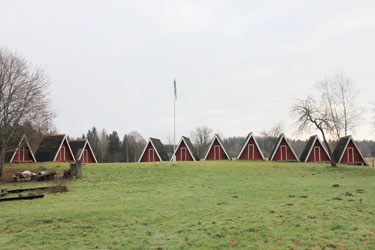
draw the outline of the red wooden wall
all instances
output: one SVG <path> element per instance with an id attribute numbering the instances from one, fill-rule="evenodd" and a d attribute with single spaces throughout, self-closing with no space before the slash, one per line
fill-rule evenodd
<path id="1" fill-rule="evenodd" d="M 365 164 L 360 155 L 353 142 L 351 141 L 350 141 L 347 146 L 341 159 L 340 163 L 347 164 Z"/>
<path id="2" fill-rule="evenodd" d="M 63 145 L 61 147 L 55 160 L 55 162 L 72 162 L 75 160 L 70 152 L 68 145 L 66 140 L 64 140 Z"/>
<path id="3" fill-rule="evenodd" d="M 86 144 L 86 146 L 83 151 L 81 158 L 81 162 L 84 163 L 95 163 L 95 160 L 93 154 L 89 148 L 88 144 Z"/>
<path id="4" fill-rule="evenodd" d="M 206 160 L 226 160 L 228 159 L 225 154 L 223 149 L 220 145 L 217 139 L 216 138 L 206 158 Z M 215 148 L 216 150 L 216 159 L 215 156 Z"/>
<path id="5" fill-rule="evenodd" d="M 179 147 L 176 152 L 176 161 L 192 161 L 193 159 L 184 141 L 181 141 L 181 145 L 180 143 Z"/>
<path id="6" fill-rule="evenodd" d="M 316 140 L 314 145 L 307 160 L 307 162 L 328 162 L 330 161 L 329 157 L 325 151 L 323 147 L 319 142 L 320 141 Z M 320 153 L 320 160 L 319 157 L 319 151 Z"/>
<path id="7" fill-rule="evenodd" d="M 25 163 L 34 162 L 34 158 L 33 160 L 32 155 L 28 147 L 25 145 L 26 146 L 21 146 L 18 148 L 16 153 L 11 163 Z"/>
<path id="8" fill-rule="evenodd" d="M 242 153 L 239 158 L 241 160 L 263 160 L 262 156 L 255 143 L 254 139 L 251 137 L 249 141 L 245 147 Z M 249 145 L 252 145 L 250 148 L 252 147 L 254 148 L 253 152 L 254 152 L 253 154 L 251 149 L 250 152 L 249 151 Z"/>
<path id="9" fill-rule="evenodd" d="M 156 152 L 151 143 L 152 142 L 149 142 L 147 147 L 140 161 L 141 162 L 159 162 L 160 160 Z"/>
<path id="10" fill-rule="evenodd" d="M 297 161 L 297 160 L 294 155 L 292 151 L 286 142 L 285 139 L 282 139 L 281 143 L 279 145 L 273 158 L 274 161 Z M 285 152 L 281 153 L 281 151 L 284 146 L 286 149 L 286 153 L 287 157 L 285 157 Z"/>

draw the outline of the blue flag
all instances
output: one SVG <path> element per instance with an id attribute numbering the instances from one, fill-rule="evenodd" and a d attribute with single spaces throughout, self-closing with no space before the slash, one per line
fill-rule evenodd
<path id="1" fill-rule="evenodd" d="M 177 90 L 176 81 L 174 78 L 174 91 L 175 99 L 177 99 Z"/>

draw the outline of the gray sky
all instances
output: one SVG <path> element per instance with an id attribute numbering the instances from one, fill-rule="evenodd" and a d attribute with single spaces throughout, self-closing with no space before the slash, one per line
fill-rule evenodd
<path id="1" fill-rule="evenodd" d="M 360 90 L 359 104 L 365 107 L 375 100 L 374 72 L 375 48 L 375 2 L 335 0 L 329 1 L 287 1 L 203 1 L 70 1 L 2 0 L 0 11 L 0 46 L 15 51 L 35 64 L 44 68 L 52 78 L 51 97 L 57 115 L 56 124 L 58 131 L 77 138 L 95 125 L 99 129 L 104 128 L 109 132 L 117 130 L 121 137 L 132 130 L 138 130 L 146 139 L 150 136 L 159 137 L 166 143 L 169 134 L 173 139 L 173 78 L 177 79 L 177 142 L 181 135 L 189 135 L 191 130 L 198 126 L 205 125 L 225 136 L 244 136 L 251 131 L 257 134 L 279 122 L 283 123 L 287 136 L 295 138 L 295 130 L 289 110 L 296 97 L 304 97 L 312 91 L 317 80 L 340 71 L 349 76 Z M 374 131 L 371 127 L 370 110 L 368 106 L 362 124 L 354 134 L 356 138 L 374 139 Z"/>

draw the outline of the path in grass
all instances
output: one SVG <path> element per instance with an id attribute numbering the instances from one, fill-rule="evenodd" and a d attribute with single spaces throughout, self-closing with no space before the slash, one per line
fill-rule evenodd
<path id="1" fill-rule="evenodd" d="M 68 182 L 70 191 L 62 194 L 47 194 L 44 199 L 0 203 L 0 247 L 6 249 L 69 249 L 73 248 L 102 249 L 179 249 L 183 248 L 196 249 L 223 249 L 232 248 L 275 249 L 317 249 L 333 247 L 347 249 L 368 249 L 375 248 L 375 195 L 375 168 L 351 166 L 341 166 L 337 169 L 327 168 L 327 164 L 223 161 L 224 162 L 211 162 L 179 163 L 176 167 L 169 164 L 106 164 L 84 165 L 83 179 Z M 41 184 L 2 184 L 1 188 L 10 188 L 40 185 Z M 57 169 L 61 172 L 68 165 L 64 165 Z M 29 167 L 36 168 L 40 166 L 39 162 Z M 365 193 L 358 193 L 356 189 L 363 189 Z M 48 168 L 53 168 L 53 164 L 49 164 Z M 338 183 L 340 187 L 331 187 Z"/>

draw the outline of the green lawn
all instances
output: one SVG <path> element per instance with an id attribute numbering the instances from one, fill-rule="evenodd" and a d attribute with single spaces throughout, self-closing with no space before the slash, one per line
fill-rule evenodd
<path id="1" fill-rule="evenodd" d="M 69 193 L 46 194 L 44 199 L 6 202 L 0 202 L 0 249 L 217 249 L 240 248 L 265 249 L 350 249 L 375 249 L 375 167 L 341 166 L 335 169 L 322 164 L 230 161 L 179 163 L 173 167 L 171 163 L 155 164 L 100 164 L 83 166 L 83 178 L 65 182 L 69 187 Z M 57 184 L 53 182 L 39 183 L 2 184 L 1 188 L 14 188 Z M 21 167 L 35 170 L 43 164 L 38 163 L 31 165 L 7 165 L 6 168 Z M 49 163 L 44 165 L 61 173 L 69 166 L 61 164 L 56 168 L 55 164 Z M 365 193 L 358 193 L 356 189 L 363 189 Z M 354 196 L 346 196 L 345 192 L 350 192 Z M 338 183 L 340 187 L 331 187 Z M 337 197 L 343 200 L 331 200 Z"/>

